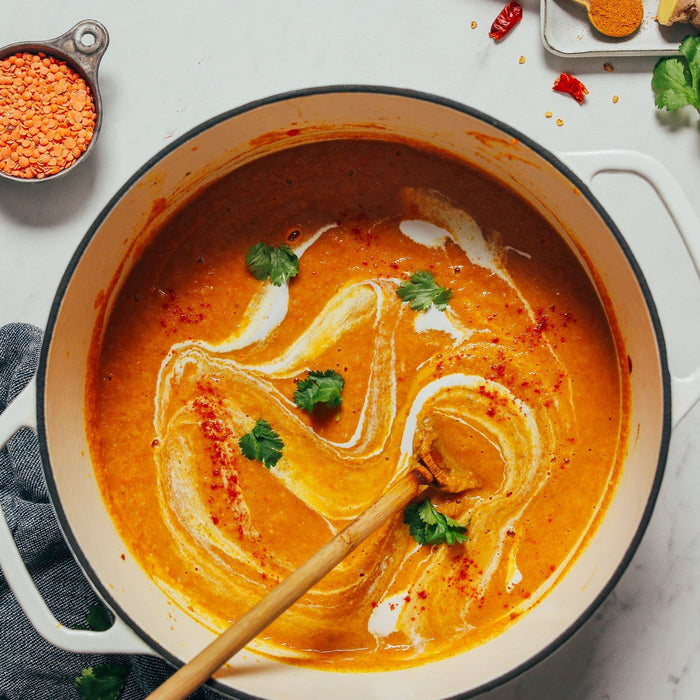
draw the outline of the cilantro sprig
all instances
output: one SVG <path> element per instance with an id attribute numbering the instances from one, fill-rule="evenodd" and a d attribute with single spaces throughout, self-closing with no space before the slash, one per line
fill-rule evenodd
<path id="1" fill-rule="evenodd" d="M 452 290 L 438 285 L 430 271 L 417 271 L 410 276 L 409 280 L 402 282 L 396 292 L 400 299 L 409 303 L 411 309 L 419 311 L 426 311 L 433 305 L 439 310 L 445 310 L 453 294 Z"/>
<path id="2" fill-rule="evenodd" d="M 260 280 L 269 278 L 273 285 L 280 286 L 299 273 L 299 259 L 292 249 L 286 245 L 282 245 L 277 248 L 268 245 L 260 241 L 250 247 L 245 257 L 245 261 L 248 269 L 255 278 Z"/>
<path id="3" fill-rule="evenodd" d="M 467 542 L 466 534 L 467 528 L 436 509 L 428 497 L 419 503 L 413 503 L 406 507 L 404 513 L 404 523 L 408 525 L 410 533 L 418 544 L 423 545 L 441 544 L 445 543 L 449 545 Z"/>
<path id="4" fill-rule="evenodd" d="M 260 419 L 256 421 L 252 430 L 240 438 L 238 442 L 240 448 L 244 456 L 251 460 L 256 460 L 261 462 L 269 469 L 275 466 L 281 457 L 284 445 L 283 441 L 266 420 Z"/>
<path id="5" fill-rule="evenodd" d="M 79 696 L 85 700 L 118 700 L 125 684 L 130 670 L 125 666 L 120 664 L 106 663 L 93 667 L 88 667 L 82 670 L 81 674 L 75 678 L 75 687 Z"/>
<path id="6" fill-rule="evenodd" d="M 679 48 L 680 56 L 661 58 L 655 66 L 651 84 L 655 94 L 655 103 L 658 108 L 673 111 L 690 104 L 700 113 L 700 36 L 687 36 L 681 43 Z"/>
<path id="7" fill-rule="evenodd" d="M 319 404 L 332 408 L 339 407 L 342 402 L 342 393 L 345 381 L 343 377 L 335 371 L 330 369 L 325 371 L 309 371 L 308 377 L 299 382 L 294 393 L 294 403 L 303 410 L 312 413 Z"/>
<path id="8" fill-rule="evenodd" d="M 86 624 L 76 625 L 76 629 L 83 630 L 106 631 L 113 625 L 107 609 L 102 603 L 98 602 L 90 606 L 90 607 L 86 616 Z"/>
<path id="9" fill-rule="evenodd" d="M 84 668 L 79 676 L 75 677 L 74 686 L 79 696 L 85 700 L 118 700 L 126 683 L 130 671 L 128 667 L 122 664 L 107 663 L 96 666 Z M 86 624 L 76 626 L 77 629 L 90 629 L 96 631 L 104 631 L 110 628 L 112 624 L 108 610 L 102 603 L 98 602 L 89 608 L 86 618 Z"/>

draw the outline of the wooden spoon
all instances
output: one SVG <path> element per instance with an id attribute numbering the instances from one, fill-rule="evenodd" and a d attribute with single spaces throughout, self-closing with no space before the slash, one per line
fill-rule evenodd
<path id="1" fill-rule="evenodd" d="M 615 38 L 627 37 L 636 31 L 642 22 L 644 12 L 642 0 L 572 0 L 576 3 L 586 8 L 589 20 L 594 28 L 603 35 Z"/>
<path id="2" fill-rule="evenodd" d="M 375 531 L 392 515 L 404 507 L 429 484 L 433 483 L 450 492 L 461 492 L 471 487 L 471 472 L 461 481 L 450 464 L 437 464 L 441 457 L 430 452 L 434 442 L 423 434 L 418 447 L 419 460 L 375 502 L 355 520 L 337 534 L 288 577 L 269 593 L 210 644 L 149 695 L 145 700 L 182 700 L 207 680 L 210 676 L 263 630 L 339 563 L 365 539 Z M 435 468 L 434 474 L 428 466 Z"/>

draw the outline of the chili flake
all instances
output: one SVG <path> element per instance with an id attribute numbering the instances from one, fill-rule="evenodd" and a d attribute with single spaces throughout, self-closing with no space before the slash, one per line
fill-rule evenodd
<path id="1" fill-rule="evenodd" d="M 552 89 L 556 91 L 570 94 L 579 104 L 583 103 L 584 98 L 588 91 L 584 84 L 576 78 L 567 73 L 561 73 L 559 77 L 556 79 Z"/>
<path id="2" fill-rule="evenodd" d="M 517 0 L 510 0 L 503 8 L 492 24 L 489 34 L 489 37 L 497 41 L 505 37 L 522 18 L 523 8 Z"/>

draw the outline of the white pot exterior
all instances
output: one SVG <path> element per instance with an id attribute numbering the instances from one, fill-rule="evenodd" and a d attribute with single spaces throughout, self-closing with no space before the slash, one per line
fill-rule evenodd
<path id="1" fill-rule="evenodd" d="M 222 116 L 188 134 L 142 168 L 108 206 L 85 239 L 69 267 L 52 309 L 39 372 L 39 433 L 50 491 L 64 532 L 79 562 L 115 611 L 159 653 L 174 662 L 190 660 L 213 636 L 164 597 L 127 552 L 104 506 L 93 471 L 84 426 L 86 361 L 104 295 L 113 296 L 119 285 L 109 287 L 116 274 L 123 280 L 135 255 L 154 230 L 197 189 L 248 161 L 275 150 L 322 138 L 362 135 L 380 138 L 401 136 L 455 153 L 522 194 L 577 250 L 585 249 L 584 264 L 591 263 L 611 302 L 633 365 L 629 454 L 608 512 L 586 549 L 546 599 L 500 636 L 468 653 L 413 669 L 382 673 L 334 674 L 279 664 L 245 651 L 217 675 L 217 688 L 235 696 L 305 700 L 309 697 L 426 699 L 468 694 L 501 681 L 537 660 L 578 627 L 608 592 L 632 556 L 648 520 L 661 479 L 670 430 L 668 379 L 661 332 L 645 283 L 615 229 L 590 194 L 555 158 L 479 113 L 435 98 L 385 89 L 329 88 L 282 96 Z M 162 197 L 169 205 L 163 212 L 151 206 Z"/>

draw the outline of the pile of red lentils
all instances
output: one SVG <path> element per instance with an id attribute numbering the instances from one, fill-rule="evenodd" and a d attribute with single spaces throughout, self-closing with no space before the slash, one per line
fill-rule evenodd
<path id="1" fill-rule="evenodd" d="M 63 61 L 42 53 L 17 53 L 0 61 L 0 170 L 19 178 L 45 178 L 73 165 L 86 149 L 93 137 L 96 119 L 96 113 L 90 89 L 83 78 Z"/>

